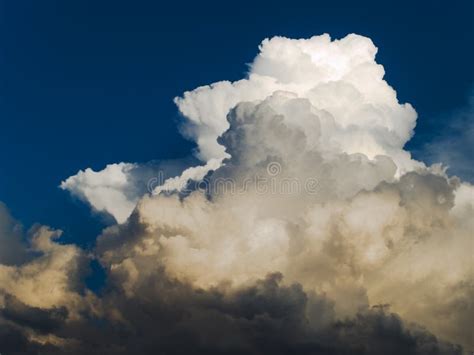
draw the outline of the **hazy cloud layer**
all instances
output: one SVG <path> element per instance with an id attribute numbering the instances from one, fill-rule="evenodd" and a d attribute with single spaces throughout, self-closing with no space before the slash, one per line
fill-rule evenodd
<path id="1" fill-rule="evenodd" d="M 474 89 L 471 89 L 467 104 L 462 108 L 442 115 L 439 119 L 443 122 L 445 126 L 441 134 L 433 137 L 429 137 L 430 140 L 420 149 L 419 153 L 421 157 L 430 163 L 436 163 L 441 162 L 447 167 L 449 172 L 473 183 L 474 179 L 474 168 L 472 161 L 474 154 Z"/>

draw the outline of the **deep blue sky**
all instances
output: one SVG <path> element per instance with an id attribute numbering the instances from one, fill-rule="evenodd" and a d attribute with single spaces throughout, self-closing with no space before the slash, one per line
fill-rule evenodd
<path id="1" fill-rule="evenodd" d="M 306 37 L 327 32 L 337 39 L 351 32 L 369 36 L 379 48 L 377 61 L 385 66 L 387 81 L 397 90 L 400 100 L 411 102 L 419 113 L 417 135 L 409 147 L 415 150 L 447 128 L 446 113 L 464 106 L 472 83 L 473 1 L 457 1 L 286 1 L 190 2 L 70 0 L 72 1 L 0 1 L 0 200 L 6 203 L 15 216 L 27 226 L 37 222 L 65 230 L 65 241 L 92 242 L 102 226 L 102 220 L 90 214 L 89 209 L 57 188 L 60 181 L 86 167 L 101 169 L 108 163 L 124 161 L 135 162 L 182 157 L 189 154 L 193 146 L 179 135 L 176 125 L 179 118 L 172 99 L 186 90 L 223 79 L 234 80 L 242 78 L 262 39 L 271 36 Z"/>

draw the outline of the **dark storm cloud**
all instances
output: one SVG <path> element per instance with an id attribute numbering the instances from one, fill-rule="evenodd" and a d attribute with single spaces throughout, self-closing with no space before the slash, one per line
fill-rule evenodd
<path id="1" fill-rule="evenodd" d="M 31 328 L 41 333 L 48 333 L 53 332 L 59 328 L 63 324 L 67 317 L 68 313 L 66 307 L 47 309 L 43 309 L 26 305 L 13 296 L 7 294 L 4 298 L 4 308 L 1 310 L 0 315 L 6 320 L 14 323 L 20 326 Z"/>
<path id="2" fill-rule="evenodd" d="M 64 310 L 43 311 L 24 306 L 11 297 L 8 312 L 2 314 L 9 326 L 3 328 L 0 342 L 6 355 L 16 346 L 22 353 L 35 354 L 53 354 L 65 352 L 76 354 L 132 354 L 305 354 L 364 354 L 368 355 L 391 354 L 417 354 L 448 355 L 461 354 L 461 347 L 440 342 L 436 337 L 423 329 L 415 326 L 407 327 L 399 317 L 377 307 L 359 312 L 356 317 L 341 321 L 327 320 L 327 314 L 332 314 L 332 303 L 323 296 L 306 294 L 299 284 L 281 286 L 282 274 L 272 274 L 254 284 L 231 293 L 219 289 L 203 290 L 162 277 L 149 279 L 137 290 L 139 296 L 132 300 L 116 290 L 109 290 L 102 300 L 109 310 L 118 309 L 122 315 L 120 320 L 93 318 L 64 323 Z M 36 342 L 28 341 L 26 335 L 20 330 L 27 326 L 61 336 L 71 336 L 75 339 L 65 346 L 41 346 Z M 309 304 L 313 305 L 313 322 L 319 322 L 319 316 L 325 325 L 317 329 L 310 325 L 306 310 Z"/>

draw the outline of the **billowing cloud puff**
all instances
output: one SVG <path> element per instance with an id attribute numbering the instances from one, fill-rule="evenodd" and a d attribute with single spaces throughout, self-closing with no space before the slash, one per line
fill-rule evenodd
<path id="1" fill-rule="evenodd" d="M 169 174 L 160 181 L 146 179 L 141 166 L 125 164 L 110 165 L 102 172 L 87 170 L 63 182 L 62 186 L 88 202 L 97 210 L 112 214 L 119 223 L 104 229 L 92 254 L 106 270 L 107 282 L 100 295 L 94 295 L 82 285 L 85 255 L 78 247 L 56 244 L 51 238 L 56 234 L 42 227 L 30 236 L 29 244 L 37 253 L 24 260 L 0 267 L 3 300 L 0 304 L 0 322 L 6 325 L 0 344 L 12 336 L 28 353 L 119 353 L 296 354 L 461 354 L 474 348 L 472 336 L 474 274 L 472 270 L 473 186 L 447 174 L 438 166 L 427 168 L 423 163 L 414 161 L 403 147 L 412 134 L 417 114 L 410 105 L 398 103 L 394 90 L 383 80 L 383 68 L 375 62 L 376 48 L 369 39 L 354 34 L 333 42 L 326 34 L 302 41 L 277 37 L 263 42 L 247 78 L 234 83 L 220 82 L 187 92 L 175 101 L 187 121 L 182 130 L 198 144 L 204 165 L 187 165 L 182 174 Z M 5 230 L 12 234 L 11 219 L 6 217 Z"/>
<path id="2" fill-rule="evenodd" d="M 295 97 L 308 100 L 312 110 L 317 111 L 324 116 L 325 128 L 322 132 L 324 144 L 330 145 L 329 149 L 337 149 L 346 153 L 361 153 L 371 158 L 377 155 L 387 155 L 393 158 L 401 171 L 410 170 L 419 164 L 412 161 L 409 154 L 401 149 L 411 136 L 415 125 L 416 113 L 410 104 L 399 104 L 395 91 L 383 80 L 384 68 L 375 62 L 376 48 L 370 39 L 355 35 L 349 35 L 343 39 L 332 41 L 327 34 L 306 39 L 296 40 L 280 37 L 264 40 L 260 46 L 260 52 L 251 65 L 248 78 L 233 83 L 225 81 L 197 88 L 174 100 L 189 123 L 184 127 L 185 133 L 195 139 L 200 149 L 200 156 L 205 160 L 225 157 L 223 146 L 217 143 L 217 138 L 228 128 L 227 113 L 240 102 L 262 100 L 278 91 L 291 92 Z M 299 123 L 311 131 L 312 120 L 303 118 Z"/>
<path id="3" fill-rule="evenodd" d="M 88 202 L 95 211 L 100 212 L 108 213 L 114 217 L 118 223 L 124 222 L 132 212 L 140 196 L 133 191 L 133 185 L 131 181 L 132 171 L 136 168 L 136 164 L 123 163 L 118 164 L 110 164 L 103 171 L 96 172 L 89 168 L 83 171 L 79 171 L 76 175 L 70 177 L 61 183 L 60 187 L 69 191 L 80 199 Z"/>
<path id="4" fill-rule="evenodd" d="M 81 312 L 90 309 L 95 297 L 90 291 L 86 290 L 82 281 L 87 271 L 88 257 L 80 248 L 72 245 L 62 245 L 54 241 L 61 236 L 61 231 L 55 231 L 43 226 L 35 226 L 28 231 L 27 235 L 23 235 L 21 225 L 14 221 L 5 208 L 1 215 L 0 225 L 2 238 L 10 236 L 5 233 L 5 221 L 15 226 L 16 233 L 14 237 L 21 241 L 21 245 L 15 245 L 15 250 L 2 240 L 1 247 L 13 255 L 18 255 L 22 257 L 12 262 L 12 258 L 0 260 L 0 346 L 5 354 L 35 354 L 53 349 L 68 342 L 55 334 L 65 323 L 82 318 Z"/>
<path id="5" fill-rule="evenodd" d="M 338 151 L 350 154 L 360 153 L 372 160 L 377 154 L 392 157 L 400 174 L 424 165 L 411 159 L 410 154 L 402 149 L 412 135 L 417 114 L 410 104 L 400 104 L 393 89 L 383 79 L 385 70 L 375 60 L 377 49 L 369 38 L 351 34 L 340 40 L 332 41 L 328 34 L 305 39 L 296 40 L 280 37 L 264 40 L 259 48 L 260 52 L 250 66 L 248 77 L 236 82 L 222 81 L 187 92 L 174 100 L 185 119 L 182 130 L 185 135 L 196 142 L 199 149 L 198 156 L 208 164 L 208 170 L 214 170 L 219 161 L 227 157 L 224 146 L 218 143 L 218 137 L 229 128 L 227 113 L 240 102 L 262 100 L 278 92 L 301 99 L 301 109 L 307 109 L 306 117 L 301 116 L 296 123 L 310 135 L 308 144 L 315 144 L 314 134 L 321 134 L 319 145 L 327 151 Z M 95 210 L 109 212 L 121 223 L 129 216 L 139 197 L 131 194 L 127 176 L 134 165 L 121 163 L 109 166 L 97 174 L 89 169 L 69 178 L 61 184 L 62 188 L 89 202 Z M 182 187 L 188 179 L 200 180 L 204 174 L 202 168 L 196 176 L 190 175 L 190 170 L 184 177 L 176 177 Z M 314 124 L 322 125 L 319 130 L 315 130 Z M 318 121 L 307 117 L 317 115 Z M 176 187 L 169 185 L 159 191 Z M 286 107 L 290 111 L 296 107 Z"/>
<path id="6" fill-rule="evenodd" d="M 69 191 L 72 195 L 89 204 L 94 212 L 103 214 L 119 223 L 125 222 L 132 212 L 140 198 L 146 194 L 152 192 L 156 188 L 158 192 L 172 190 L 179 190 L 184 187 L 189 179 L 200 180 L 206 175 L 208 171 L 217 168 L 219 161 L 213 160 L 202 166 L 189 166 L 198 163 L 195 159 L 180 159 L 175 160 L 160 161 L 143 164 L 120 163 L 107 165 L 105 169 L 97 172 L 89 168 L 80 171 L 75 175 L 68 178 L 60 184 L 60 188 Z"/>

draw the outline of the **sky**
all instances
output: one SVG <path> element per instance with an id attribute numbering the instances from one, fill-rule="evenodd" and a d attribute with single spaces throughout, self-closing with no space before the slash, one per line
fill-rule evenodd
<path id="1" fill-rule="evenodd" d="M 474 95 L 473 76 L 473 3 L 469 1 L 381 1 L 210 2 L 161 3 L 156 1 L 0 1 L 0 251 L 0 347 L 31 353 L 156 353 L 156 349 L 176 353 L 279 353 L 447 354 L 465 354 L 474 347 L 470 326 L 472 322 L 472 272 Z M 292 190 L 276 193 L 251 184 L 262 175 L 275 185 L 293 180 Z M 223 181 L 231 182 L 241 192 L 210 190 Z"/>
<path id="2" fill-rule="evenodd" d="M 28 226 L 34 223 L 46 224 L 64 230 L 66 240 L 87 244 L 92 242 L 106 221 L 90 215 L 89 209 L 58 188 L 61 181 L 87 166 L 99 171 L 112 162 L 144 162 L 156 159 L 172 159 L 188 156 L 195 146 L 179 134 L 176 123 L 181 119 L 172 99 L 185 91 L 209 82 L 238 79 L 245 73 L 261 40 L 276 35 L 301 38 L 328 32 L 336 39 L 354 32 L 370 37 L 379 48 L 377 59 L 385 68 L 387 81 L 396 88 L 399 100 L 411 102 L 419 114 L 415 138 L 408 143 L 408 149 L 419 152 L 418 157 L 423 160 L 423 146 L 434 137 L 443 134 L 449 124 L 450 112 L 461 109 L 468 104 L 472 81 L 473 49 L 467 45 L 472 38 L 472 1 L 458 1 L 405 2 L 393 1 L 343 2 L 296 2 L 291 4 L 243 2 L 232 6 L 219 2 L 166 3 L 151 1 L 74 1 L 26 1 L 16 2 L 2 1 L 0 15 L 1 36 L 0 77 L 0 157 L 3 167 L 0 176 L 0 200 L 7 204 L 15 216 Z"/>

